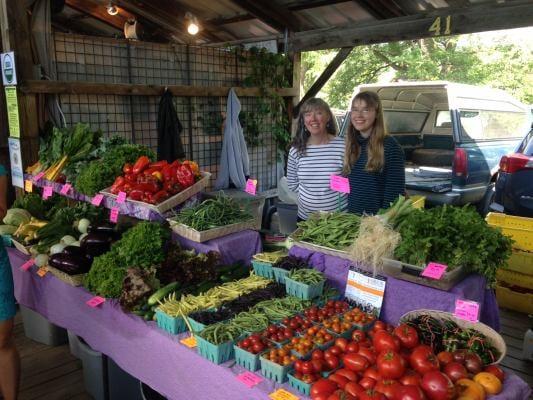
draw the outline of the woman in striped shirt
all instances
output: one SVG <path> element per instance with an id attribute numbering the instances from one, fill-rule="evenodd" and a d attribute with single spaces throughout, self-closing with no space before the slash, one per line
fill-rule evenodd
<path id="1" fill-rule="evenodd" d="M 313 211 L 329 211 L 342 210 L 346 208 L 346 196 L 330 189 L 330 175 L 338 175 L 342 173 L 344 155 L 344 140 L 337 136 L 337 129 L 334 117 L 327 103 L 317 98 L 313 98 L 306 101 L 302 106 L 299 113 L 297 130 L 289 154 L 287 173 L 287 182 L 290 189 L 298 194 L 298 220 L 306 220 Z"/>
<path id="2" fill-rule="evenodd" d="M 375 214 L 381 208 L 388 208 L 399 196 L 405 194 L 405 162 L 403 150 L 395 139 L 389 135 L 385 126 L 381 101 L 376 93 L 367 91 L 356 95 L 352 102 L 350 117 L 350 124 L 346 136 L 346 152 L 343 171 L 349 178 L 351 191 L 348 197 L 348 211 L 359 214 Z"/>

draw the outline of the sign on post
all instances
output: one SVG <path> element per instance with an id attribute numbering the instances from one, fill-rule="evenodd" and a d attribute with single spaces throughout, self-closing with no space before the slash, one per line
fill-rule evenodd
<path id="1" fill-rule="evenodd" d="M 5 94 L 7 111 L 9 130 L 9 136 L 19 138 L 20 136 L 19 112 L 18 105 L 17 89 L 13 86 L 9 87 L 5 87 Z"/>
<path id="2" fill-rule="evenodd" d="M 17 187 L 24 188 L 24 180 L 22 162 L 21 156 L 20 141 L 18 138 L 8 138 L 10 158 L 11 170 L 12 184 Z"/>
<path id="3" fill-rule="evenodd" d="M 6 53 L 1 53 L 0 56 L 2 74 L 2 78 L 4 86 L 17 85 L 17 77 L 16 73 L 14 52 L 10 52 Z"/>

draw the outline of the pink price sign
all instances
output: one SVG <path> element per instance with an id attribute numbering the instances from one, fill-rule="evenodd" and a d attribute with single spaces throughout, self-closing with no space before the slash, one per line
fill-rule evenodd
<path id="1" fill-rule="evenodd" d="M 125 192 L 121 191 L 120 191 L 117 196 L 116 202 L 119 204 L 125 203 L 126 197 L 127 196 Z"/>
<path id="2" fill-rule="evenodd" d="M 331 175 L 330 180 L 330 188 L 335 191 L 343 193 L 350 193 L 350 186 L 348 178 L 343 177 L 338 175 Z"/>
<path id="3" fill-rule="evenodd" d="M 33 177 L 33 182 L 38 182 L 45 174 L 46 173 L 42 172 Z"/>
<path id="4" fill-rule="evenodd" d="M 42 198 L 46 200 L 47 199 L 52 196 L 53 192 L 53 187 L 51 186 L 46 186 L 43 188 L 42 197 Z"/>
<path id="5" fill-rule="evenodd" d="M 71 184 L 67 183 L 68 184 L 63 185 L 62 189 L 60 190 L 60 194 L 63 195 L 67 195 L 71 188 L 72 188 Z"/>
<path id="6" fill-rule="evenodd" d="M 117 223 L 119 214 L 119 209 L 118 207 L 114 207 L 111 209 L 110 216 L 110 222 Z"/>
<path id="7" fill-rule="evenodd" d="M 96 296 L 86 302 L 87 305 L 93 308 L 95 308 L 99 306 L 101 304 L 105 302 L 105 298 L 98 296 Z"/>
<path id="8" fill-rule="evenodd" d="M 246 183 L 246 186 L 245 191 L 250 194 L 252 195 L 256 195 L 257 187 L 257 180 L 252 179 L 248 179 Z"/>
<path id="9" fill-rule="evenodd" d="M 472 301 L 457 299 L 455 303 L 455 309 L 454 316 L 461 319 L 472 322 L 478 322 L 479 318 L 479 303 Z"/>
<path id="10" fill-rule="evenodd" d="M 247 386 L 251 388 L 252 387 L 263 381 L 263 379 L 258 376 L 257 375 L 250 372 L 245 372 L 241 374 L 236 376 L 236 379 L 243 383 Z"/>
<path id="11" fill-rule="evenodd" d="M 30 259 L 21 266 L 20 269 L 24 271 L 28 271 L 34 264 L 34 259 Z"/>
<path id="12" fill-rule="evenodd" d="M 444 275 L 447 268 L 447 265 L 437 263 L 433 262 L 429 262 L 423 271 L 421 275 L 422 276 L 433 279 L 437 280 L 441 279 L 443 275 Z"/>
<path id="13" fill-rule="evenodd" d="M 102 194 L 98 194 L 94 196 L 91 202 L 91 204 L 98 207 L 101 203 L 102 201 L 104 196 Z"/>

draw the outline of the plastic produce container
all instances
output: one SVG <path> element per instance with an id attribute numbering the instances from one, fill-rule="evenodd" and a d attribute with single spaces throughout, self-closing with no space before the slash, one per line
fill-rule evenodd
<path id="1" fill-rule="evenodd" d="M 108 384 L 107 363 L 105 355 L 90 348 L 83 340 L 79 340 L 78 346 L 79 350 L 79 354 L 83 367 L 83 375 L 85 390 L 96 400 L 108 400 Z"/>
<path id="2" fill-rule="evenodd" d="M 121 400 L 125 399 L 132 400 L 142 400 L 143 397 L 141 392 L 141 388 L 139 384 L 139 380 L 126 372 L 121 368 L 110 358 L 106 356 L 107 362 L 109 400 Z"/>
<path id="3" fill-rule="evenodd" d="M 153 389 L 149 386 L 141 382 L 140 383 L 140 388 L 141 392 L 142 400 L 166 400 L 168 399 Z"/>
<path id="4" fill-rule="evenodd" d="M 219 345 L 215 345 L 202 338 L 196 335 L 197 345 L 198 354 L 212 362 L 216 364 L 220 364 L 234 358 L 234 342 L 230 341 L 223 343 Z"/>
<path id="5" fill-rule="evenodd" d="M 272 266 L 272 264 L 270 263 L 260 261 L 252 260 L 252 264 L 255 274 L 264 277 L 268 279 L 274 279 L 274 274 Z"/>
<path id="6" fill-rule="evenodd" d="M 23 322 L 25 336 L 37 342 L 51 346 L 57 346 L 65 344 L 68 342 L 68 336 L 66 330 L 53 324 L 38 313 L 20 304 L 20 310 Z"/>
<path id="7" fill-rule="evenodd" d="M 292 364 L 285 366 L 280 365 L 264 358 L 260 357 L 261 370 L 261 374 L 267 378 L 281 384 L 287 380 L 287 375 L 288 371 L 292 368 Z"/>
<path id="8" fill-rule="evenodd" d="M 304 300 L 309 300 L 318 297 L 322 294 L 325 281 L 324 280 L 317 284 L 309 285 L 302 283 L 296 281 L 287 277 L 285 277 L 286 292 L 290 295 L 297 297 Z"/>
<path id="9" fill-rule="evenodd" d="M 156 313 L 157 325 L 162 329 L 174 335 L 185 332 L 187 328 L 184 319 L 181 317 L 172 317 L 163 312 L 156 308 Z"/>

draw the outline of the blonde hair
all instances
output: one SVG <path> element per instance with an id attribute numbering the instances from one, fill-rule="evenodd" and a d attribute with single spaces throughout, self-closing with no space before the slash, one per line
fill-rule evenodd
<path id="1" fill-rule="evenodd" d="M 295 136 L 292 142 L 292 146 L 296 148 L 298 154 L 303 155 L 305 154 L 308 140 L 310 136 L 304 124 L 304 114 L 318 109 L 326 112 L 329 116 L 329 120 L 326 125 L 326 130 L 329 135 L 337 136 L 338 131 L 336 121 L 332 112 L 328 104 L 323 100 L 319 98 L 310 98 L 301 105 L 298 116 L 298 123 Z"/>
<path id="2" fill-rule="evenodd" d="M 368 108 L 375 108 L 376 117 L 368 143 L 368 157 L 365 170 L 369 172 L 379 172 L 383 170 L 384 162 L 384 141 L 388 133 L 385 126 L 381 101 L 376 93 L 368 91 L 364 91 L 357 94 L 352 101 L 352 105 L 357 100 L 364 102 Z M 345 174 L 349 174 L 351 170 L 351 166 L 359 159 L 361 151 L 361 147 L 357 139 L 361 134 L 353 125 L 350 121 L 345 140 L 345 153 L 343 171 Z"/>

